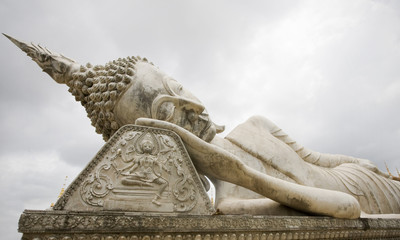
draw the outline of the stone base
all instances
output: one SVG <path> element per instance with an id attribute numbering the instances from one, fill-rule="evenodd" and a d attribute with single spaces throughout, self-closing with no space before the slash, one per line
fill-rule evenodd
<path id="1" fill-rule="evenodd" d="M 49 240 L 153 240 L 191 239 L 196 240 L 240 240 L 317 239 L 400 239 L 400 219 L 378 219 L 362 218 L 354 220 L 310 216 L 306 217 L 249 216 L 217 215 L 212 216 L 184 215 L 159 216 L 148 214 L 120 212 L 82 212 L 60 211 L 39 211 L 25 210 L 19 221 L 19 230 L 23 235 L 22 239 Z"/>

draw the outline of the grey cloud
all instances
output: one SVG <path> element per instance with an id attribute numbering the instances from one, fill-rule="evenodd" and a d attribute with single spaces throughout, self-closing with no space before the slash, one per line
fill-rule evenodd
<path id="1" fill-rule="evenodd" d="M 383 170 L 385 160 L 393 172 L 399 166 L 400 150 L 400 114 L 397 109 L 400 103 L 399 70 L 400 50 L 399 5 L 397 1 L 332 2 L 308 1 L 216 1 L 207 4 L 190 1 L 71 1 L 65 2 L 43 1 L 5 1 L 0 2 L 0 31 L 25 41 L 38 43 L 82 63 L 103 64 L 110 60 L 131 55 L 140 55 L 146 57 L 197 95 L 207 107 L 214 121 L 227 125 L 227 132 L 253 114 L 260 114 L 268 117 L 295 139 L 308 147 L 321 152 L 340 153 L 371 159 Z M 0 122 L 0 159 L 7 172 L 2 178 L 2 190 L 1 211 L 8 213 L 1 218 L 1 230 L 11 239 L 16 237 L 16 222 L 24 207 L 43 207 L 37 202 L 49 202 L 57 195 L 65 175 L 77 174 L 103 145 L 101 136 L 95 133 L 83 108 L 75 102 L 65 86 L 58 85 L 7 39 L 0 38 L 1 55 L 0 108 L 2 115 Z M 29 165 L 30 170 L 12 172 L 5 165 L 10 157 L 15 161 L 20 161 L 24 164 L 41 156 L 46 159 L 52 156 L 58 159 L 56 163 L 49 161 L 40 164 L 57 164 L 47 172 L 37 175 L 44 168 L 38 164 Z"/>

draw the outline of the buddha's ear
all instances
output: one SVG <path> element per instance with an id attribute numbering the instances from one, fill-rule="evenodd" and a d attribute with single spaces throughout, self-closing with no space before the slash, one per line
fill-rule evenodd
<path id="1" fill-rule="evenodd" d="M 151 118 L 166 121 L 171 120 L 171 117 L 172 119 L 175 108 L 175 107 L 178 101 L 175 97 L 167 95 L 160 95 L 156 98 L 155 98 L 152 104 L 151 111 Z"/>
<path id="2" fill-rule="evenodd" d="M 157 119 L 170 122 L 174 116 L 175 106 L 172 102 L 167 101 L 160 104 L 156 114 L 156 119 Z"/>

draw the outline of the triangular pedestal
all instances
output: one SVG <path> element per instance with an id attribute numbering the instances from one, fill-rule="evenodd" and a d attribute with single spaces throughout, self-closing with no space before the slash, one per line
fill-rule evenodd
<path id="1" fill-rule="evenodd" d="M 131 125 L 126 125 L 120 129 L 103 147 L 67 189 L 64 194 L 54 206 L 54 210 L 81 211 L 99 211 L 106 210 L 130 212 L 142 212 L 164 214 L 181 214 L 209 215 L 214 212 L 213 208 L 196 171 L 182 142 L 176 134 L 167 130 Z"/>

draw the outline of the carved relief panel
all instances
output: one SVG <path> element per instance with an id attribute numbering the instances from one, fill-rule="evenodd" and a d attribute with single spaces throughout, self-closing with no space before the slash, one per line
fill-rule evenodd
<path id="1" fill-rule="evenodd" d="M 85 210 L 113 210 L 141 212 L 211 214 L 213 209 L 192 163 L 179 137 L 171 131 L 132 125 L 127 125 L 119 130 L 105 145 L 96 156 L 81 173 L 55 205 L 54 210 L 72 210 L 76 211 Z"/>

